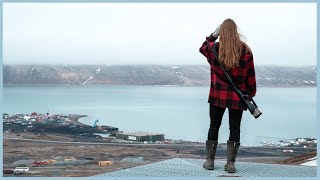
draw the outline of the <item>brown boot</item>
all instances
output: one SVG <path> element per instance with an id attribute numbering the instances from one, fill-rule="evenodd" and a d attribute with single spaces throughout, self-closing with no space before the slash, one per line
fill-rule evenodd
<path id="1" fill-rule="evenodd" d="M 203 165 L 203 169 L 204 168 L 208 170 L 213 170 L 214 168 L 214 163 L 216 151 L 218 142 L 216 141 L 211 141 L 207 140 L 206 143 L 207 156 L 206 161 Z"/>
<path id="2" fill-rule="evenodd" d="M 240 143 L 235 141 L 227 141 L 227 163 L 224 168 L 228 173 L 235 173 L 235 165 L 234 165 L 237 154 L 238 149 L 240 145 Z"/>

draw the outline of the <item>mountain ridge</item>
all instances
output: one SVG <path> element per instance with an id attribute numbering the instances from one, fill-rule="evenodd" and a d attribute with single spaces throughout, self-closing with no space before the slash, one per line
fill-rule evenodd
<path id="1" fill-rule="evenodd" d="M 5 85 L 32 85 L 59 84 L 82 85 L 98 84 L 115 85 L 166 85 L 189 86 L 206 86 L 210 85 L 210 66 L 206 65 L 155 65 L 149 64 L 151 65 L 3 65 L 3 81 Z M 316 75 L 317 76 L 316 66 L 281 66 L 264 65 L 260 66 L 255 66 L 257 86 L 264 86 L 299 87 L 308 86 L 315 87 L 317 83 Z"/>

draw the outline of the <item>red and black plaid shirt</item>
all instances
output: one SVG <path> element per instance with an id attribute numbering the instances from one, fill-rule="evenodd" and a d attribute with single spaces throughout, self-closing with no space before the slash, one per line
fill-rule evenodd
<path id="1" fill-rule="evenodd" d="M 212 38 L 206 37 L 206 38 L 210 43 L 210 47 L 207 46 L 207 42 L 205 41 L 200 48 L 200 52 L 206 57 L 210 65 L 211 73 L 211 84 L 209 97 L 208 102 L 221 107 L 226 107 L 234 109 L 239 109 L 246 110 L 247 108 L 239 97 L 234 90 L 224 73 L 210 48 L 214 45 L 216 38 Z M 250 98 L 254 97 L 256 93 L 256 82 L 254 65 L 252 52 L 246 50 L 245 46 L 243 46 L 243 51 L 239 63 L 239 67 L 236 67 L 229 71 L 235 84 L 243 91 L 248 93 Z M 216 48 L 217 54 L 219 51 L 219 45 L 217 42 Z"/>

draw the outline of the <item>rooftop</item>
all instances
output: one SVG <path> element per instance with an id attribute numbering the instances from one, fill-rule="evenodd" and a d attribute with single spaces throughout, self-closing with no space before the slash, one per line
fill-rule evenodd
<path id="1" fill-rule="evenodd" d="M 175 158 L 167 160 L 149 164 L 120 170 L 98 175 L 95 177 L 162 177 L 160 176 L 167 177 L 169 176 L 174 177 L 196 177 L 211 177 L 235 176 L 246 177 L 316 177 L 317 171 L 317 167 L 293 165 L 267 164 L 262 163 L 240 162 L 236 162 L 237 172 L 232 174 L 225 172 L 224 169 L 225 161 L 215 161 L 215 170 L 211 171 L 206 170 L 201 167 L 205 160 L 201 159 Z"/>
<path id="2" fill-rule="evenodd" d="M 138 132 L 128 132 L 118 133 L 121 134 L 129 135 L 136 136 L 145 136 L 158 135 L 162 135 L 164 134 L 156 133 L 146 132 L 140 131 L 136 131 Z"/>

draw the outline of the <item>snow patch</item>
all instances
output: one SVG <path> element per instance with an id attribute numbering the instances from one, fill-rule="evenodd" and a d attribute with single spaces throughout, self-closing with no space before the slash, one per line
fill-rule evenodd
<path id="1" fill-rule="evenodd" d="M 34 70 L 34 68 L 33 66 L 30 72 L 29 73 L 29 77 L 31 75 Z"/>
<path id="2" fill-rule="evenodd" d="M 178 69 L 180 67 L 173 66 L 170 68 L 174 69 Z"/>
<path id="3" fill-rule="evenodd" d="M 100 71 L 100 69 L 97 69 L 96 72 L 97 75 Z"/>
<path id="4" fill-rule="evenodd" d="M 86 80 L 83 84 L 84 86 L 89 80 L 93 79 L 93 76 L 92 76 Z"/>
<path id="5" fill-rule="evenodd" d="M 317 157 L 316 157 L 309 159 L 304 163 L 303 163 L 300 165 L 307 166 L 317 166 Z"/>

